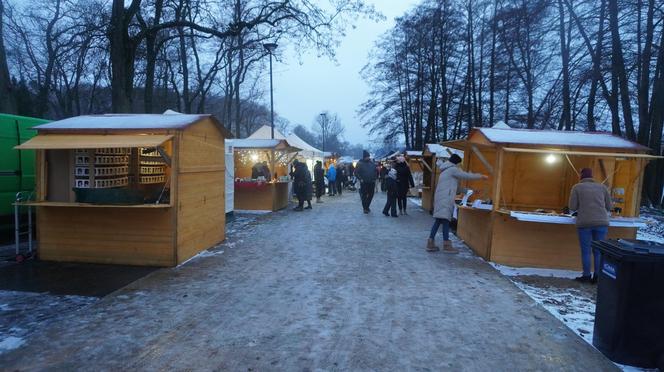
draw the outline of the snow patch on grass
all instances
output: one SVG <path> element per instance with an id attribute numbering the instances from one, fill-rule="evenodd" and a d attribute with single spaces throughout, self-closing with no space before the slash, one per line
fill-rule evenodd
<path id="1" fill-rule="evenodd" d="M 6 351 L 8 351 L 16 349 L 22 346 L 25 342 L 22 338 L 11 336 L 4 338 L 0 343 L 0 353 Z"/>
<path id="2" fill-rule="evenodd" d="M 530 268 L 523 268 L 511 267 L 489 262 L 492 266 L 502 274 L 509 277 L 524 276 L 539 276 L 544 277 L 567 278 L 572 279 L 579 276 L 579 272 L 575 271 L 567 270 L 552 269 Z"/>

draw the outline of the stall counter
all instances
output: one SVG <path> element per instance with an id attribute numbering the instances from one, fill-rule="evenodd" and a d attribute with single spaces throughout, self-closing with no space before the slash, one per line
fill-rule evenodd
<path id="1" fill-rule="evenodd" d="M 235 210 L 275 211 L 288 207 L 288 197 L 290 181 L 277 181 L 269 182 L 247 181 L 236 181 L 235 184 L 234 198 Z"/>
<path id="2" fill-rule="evenodd" d="M 469 245 L 474 252 L 485 259 L 504 265 L 519 267 L 534 267 L 573 270 L 579 270 L 581 266 L 580 252 L 577 231 L 573 223 L 573 217 L 557 216 L 537 217 L 541 220 L 523 220 L 512 215 L 510 211 L 493 211 L 479 208 L 465 207 L 459 207 L 458 212 L 459 221 L 457 235 Z M 609 231 L 608 238 L 636 238 L 636 227 L 639 222 L 629 218 L 613 217 Z M 523 218 L 527 215 L 536 216 L 537 214 L 530 213 L 516 212 L 516 216 Z M 562 224 L 560 218 L 567 220 Z"/>

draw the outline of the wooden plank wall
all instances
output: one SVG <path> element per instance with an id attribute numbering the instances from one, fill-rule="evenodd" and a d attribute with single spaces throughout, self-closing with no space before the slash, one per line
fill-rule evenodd
<path id="1" fill-rule="evenodd" d="M 492 215 L 491 211 L 471 209 L 467 208 L 459 208 L 458 215 L 457 236 L 465 242 L 476 254 L 485 259 L 489 260 L 491 249 L 491 235 L 492 231 L 491 226 Z"/>
<path id="2" fill-rule="evenodd" d="M 274 189 L 272 185 L 269 184 L 260 189 L 240 189 L 236 188 L 234 191 L 234 206 L 236 210 L 273 210 L 273 199 Z"/>
<path id="3" fill-rule="evenodd" d="M 70 262 L 90 262 L 99 263 L 156 266 L 173 266 L 175 262 L 173 242 L 172 209 L 106 208 L 40 207 L 37 213 L 37 221 L 40 259 L 46 260 Z"/>
<path id="4" fill-rule="evenodd" d="M 175 147 L 178 152 L 177 167 L 177 263 L 183 262 L 199 252 L 211 247 L 225 239 L 225 180 L 224 139 L 221 133 L 212 121 L 205 120 L 187 128 L 179 137 Z"/>
<path id="5" fill-rule="evenodd" d="M 581 270 L 580 251 L 576 227 L 571 225 L 539 223 L 519 221 L 508 216 L 496 214 L 493 223 L 493 233 L 490 260 L 494 262 L 510 266 L 523 267 L 531 267 Z M 609 228 L 609 238 L 634 238 L 637 230 L 633 228 Z"/>

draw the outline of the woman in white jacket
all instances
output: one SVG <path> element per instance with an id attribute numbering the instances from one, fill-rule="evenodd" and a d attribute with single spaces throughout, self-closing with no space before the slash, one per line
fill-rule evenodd
<path id="1" fill-rule="evenodd" d="M 486 175 L 465 172 L 457 166 L 462 160 L 457 154 L 453 154 L 448 160 L 439 166 L 441 171 L 435 192 L 434 201 L 434 209 L 433 216 L 435 220 L 428 240 L 426 249 L 430 252 L 438 251 L 439 249 L 435 244 L 435 236 L 440 226 L 443 225 L 443 252 L 448 253 L 458 253 L 458 250 L 453 247 L 449 237 L 449 223 L 452 218 L 455 205 L 455 198 L 459 191 L 459 180 L 468 180 L 489 179 Z"/>

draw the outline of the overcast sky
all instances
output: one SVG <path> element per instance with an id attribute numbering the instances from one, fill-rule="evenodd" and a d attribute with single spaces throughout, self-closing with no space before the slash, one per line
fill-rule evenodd
<path id="1" fill-rule="evenodd" d="M 368 131 L 362 128 L 356 112 L 361 103 L 368 98 L 369 87 L 360 76 L 359 72 L 368 60 L 368 54 L 378 37 L 394 25 L 394 18 L 402 15 L 419 1 L 413 0 L 366 0 L 371 3 L 387 18 L 383 21 L 359 20 L 356 29 L 349 29 L 336 54 L 337 61 L 333 62 L 326 57 L 318 58 L 315 52 L 306 54 L 299 58 L 292 50 L 281 54 L 280 61 L 273 61 L 274 85 L 274 98 L 275 112 L 290 121 L 292 126 L 302 124 L 309 130 L 315 118 L 324 110 L 338 114 L 346 129 L 344 136 L 347 141 L 356 144 L 364 144 L 369 142 Z M 265 80 L 269 90 L 269 79 Z M 267 98 L 269 103 L 269 92 Z"/>

